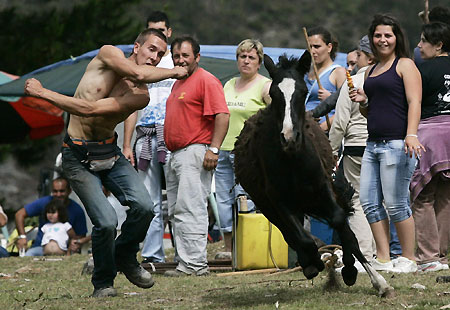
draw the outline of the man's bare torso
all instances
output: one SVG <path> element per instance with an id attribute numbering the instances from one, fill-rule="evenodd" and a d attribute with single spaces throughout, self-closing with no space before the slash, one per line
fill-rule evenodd
<path id="1" fill-rule="evenodd" d="M 76 90 L 74 97 L 84 99 L 91 101 L 96 101 L 103 98 L 112 97 L 121 97 L 127 94 L 135 85 L 130 81 L 122 79 L 117 73 L 105 66 L 102 61 L 95 57 L 88 65 L 84 74 Z M 90 117 L 83 117 L 71 114 L 68 129 L 69 136 L 73 138 L 97 141 L 109 138 L 113 136 L 116 125 L 126 119 L 129 113 L 116 113 L 118 114 Z M 142 89 L 146 89 L 145 85 L 141 85 Z"/>

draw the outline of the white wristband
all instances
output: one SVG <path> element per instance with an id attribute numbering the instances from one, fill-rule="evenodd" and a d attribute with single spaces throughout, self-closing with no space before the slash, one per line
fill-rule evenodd
<path id="1" fill-rule="evenodd" d="M 418 135 L 414 134 L 407 134 L 406 137 L 413 137 L 418 138 Z"/>
<path id="2" fill-rule="evenodd" d="M 24 234 L 22 234 L 18 236 L 18 239 L 27 239 L 27 236 Z"/>

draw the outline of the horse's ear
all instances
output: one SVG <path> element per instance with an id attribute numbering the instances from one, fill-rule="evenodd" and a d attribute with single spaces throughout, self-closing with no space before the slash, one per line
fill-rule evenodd
<path id="1" fill-rule="evenodd" d="M 274 76 L 276 71 L 276 67 L 271 57 L 266 54 L 264 54 L 264 65 L 272 79 L 273 79 Z"/>
<path id="2" fill-rule="evenodd" d="M 302 75 L 303 75 L 308 72 L 309 72 L 311 64 L 311 56 L 308 50 L 305 50 L 298 63 L 297 67 L 297 71 Z"/>

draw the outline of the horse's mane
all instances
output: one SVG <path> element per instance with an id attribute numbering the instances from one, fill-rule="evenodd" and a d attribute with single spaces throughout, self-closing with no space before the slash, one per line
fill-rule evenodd
<path id="1" fill-rule="evenodd" d="M 278 68 L 282 69 L 286 69 L 286 70 L 293 67 L 294 66 L 298 63 L 299 59 L 298 57 L 294 57 L 294 56 L 289 57 L 285 54 L 282 54 L 284 55 L 279 56 L 279 61 L 277 65 Z"/>

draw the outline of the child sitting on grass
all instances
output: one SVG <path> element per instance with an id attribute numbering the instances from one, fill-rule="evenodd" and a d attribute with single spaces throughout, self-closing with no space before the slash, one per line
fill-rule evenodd
<path id="1" fill-rule="evenodd" d="M 68 254 L 68 246 L 69 238 L 74 238 L 76 235 L 71 225 L 68 221 L 67 209 L 66 208 L 63 201 L 54 198 L 45 208 L 45 214 L 49 222 L 42 226 L 43 237 L 41 245 L 43 245 L 44 255 L 63 255 Z"/>

